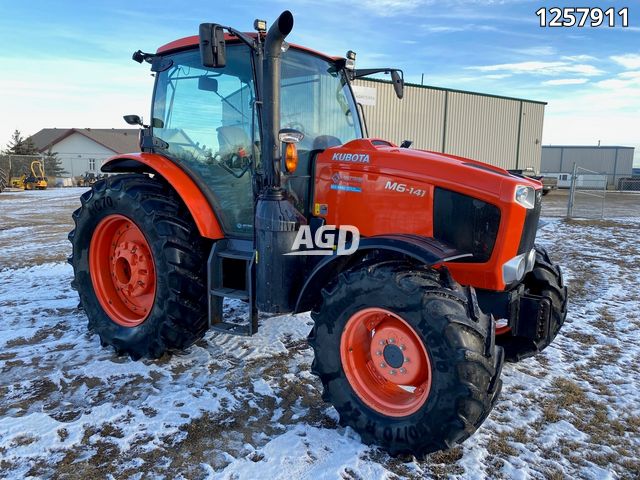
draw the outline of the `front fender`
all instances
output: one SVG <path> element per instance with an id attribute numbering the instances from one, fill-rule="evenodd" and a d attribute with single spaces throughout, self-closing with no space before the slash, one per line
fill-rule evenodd
<path id="1" fill-rule="evenodd" d="M 103 172 L 110 173 L 136 172 L 143 173 L 152 173 L 158 175 L 168 182 L 178 194 L 186 206 L 194 220 L 201 236 L 212 239 L 219 239 L 224 238 L 224 234 L 213 208 L 196 182 L 182 169 L 178 165 L 162 155 L 151 153 L 131 153 L 112 157 L 106 160 L 101 169 Z"/>
<path id="2" fill-rule="evenodd" d="M 358 250 L 350 255 L 326 257 L 315 266 L 302 288 L 296 304 L 295 313 L 309 311 L 320 303 L 322 289 L 326 286 L 343 271 L 355 266 L 370 254 L 376 251 L 376 258 L 382 261 L 396 259 L 408 259 L 419 265 L 430 266 L 469 256 L 470 254 L 460 252 L 452 247 L 433 238 L 407 234 L 373 236 L 361 239 Z"/>

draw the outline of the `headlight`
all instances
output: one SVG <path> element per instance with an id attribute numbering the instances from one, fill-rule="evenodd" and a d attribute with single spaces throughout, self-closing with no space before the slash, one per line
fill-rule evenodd
<path id="1" fill-rule="evenodd" d="M 510 284 L 521 280 L 524 276 L 526 272 L 527 266 L 527 254 L 523 254 L 515 257 L 504 264 L 502 268 L 503 272 L 503 279 L 506 284 Z"/>
<path id="2" fill-rule="evenodd" d="M 535 264 L 536 258 L 536 253 L 535 249 L 532 249 L 529 253 L 527 257 L 527 272 L 529 272 L 533 270 Z"/>
<path id="3" fill-rule="evenodd" d="M 533 187 L 521 185 L 517 185 L 515 192 L 515 201 L 523 206 L 528 209 L 533 209 L 535 206 L 535 191 Z"/>

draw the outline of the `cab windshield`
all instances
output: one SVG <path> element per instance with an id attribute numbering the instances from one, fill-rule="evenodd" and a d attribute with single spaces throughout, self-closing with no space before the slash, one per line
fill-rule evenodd
<path id="1" fill-rule="evenodd" d="M 337 70 L 334 64 L 316 56 L 298 50 L 290 49 L 282 55 L 281 90 L 281 128 L 295 128 L 306 135 L 298 149 L 317 149 L 345 143 L 356 138 L 361 138 L 362 134 L 355 104 L 342 70 Z"/>
<path id="2" fill-rule="evenodd" d="M 227 45 L 227 66 L 215 69 L 202 67 L 198 50 L 191 50 L 168 56 L 174 62 L 170 68 L 157 74 L 152 115 L 153 135 L 169 145 L 162 153 L 175 159 L 210 190 L 225 229 L 230 232 L 242 233 L 251 232 L 253 227 L 253 198 L 251 170 L 260 170 L 260 136 L 251 53 L 246 45 Z M 362 136 L 360 124 L 353 98 L 343 72 L 332 63 L 317 56 L 290 48 L 282 57 L 281 100 L 281 128 L 294 128 L 305 135 L 299 146 L 299 167 L 290 183 L 296 202 L 302 205 L 306 202 L 309 167 L 309 151 L 341 144 Z"/>

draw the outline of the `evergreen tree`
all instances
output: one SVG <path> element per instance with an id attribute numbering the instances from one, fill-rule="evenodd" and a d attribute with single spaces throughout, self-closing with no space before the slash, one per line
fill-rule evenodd
<path id="1" fill-rule="evenodd" d="M 19 176 L 30 171 L 30 162 L 36 158 L 14 157 L 19 155 L 22 156 L 26 155 L 34 157 L 38 155 L 38 151 L 30 137 L 26 139 L 23 137 L 20 131 L 16 129 L 12 135 L 10 141 L 7 145 L 4 153 L 10 157 L 9 177 Z"/>
<path id="2" fill-rule="evenodd" d="M 62 166 L 61 161 L 57 156 L 58 154 L 57 152 L 53 152 L 51 148 L 49 148 L 44 157 L 44 167 L 47 177 L 60 177 L 68 173 Z"/>
<path id="3" fill-rule="evenodd" d="M 22 137 L 21 132 L 16 129 L 13 134 L 10 141 L 5 150 L 5 154 L 14 155 L 37 155 L 38 151 L 30 137 L 26 139 Z"/>

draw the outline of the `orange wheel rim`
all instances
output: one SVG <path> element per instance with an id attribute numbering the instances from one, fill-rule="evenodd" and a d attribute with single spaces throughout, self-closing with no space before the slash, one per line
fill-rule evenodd
<path id="1" fill-rule="evenodd" d="M 368 406 L 378 412 L 387 416 L 398 417 L 409 415 L 419 410 L 428 398 L 431 386 L 432 374 L 431 362 L 423 341 L 412 327 L 396 313 L 380 308 L 367 308 L 354 313 L 347 322 L 342 335 L 340 349 L 342 367 L 351 386 L 360 399 Z"/>
<path id="2" fill-rule="evenodd" d="M 100 304 L 109 317 L 117 324 L 126 327 L 135 327 L 144 322 L 149 315 L 154 304 L 156 291 L 156 279 L 154 262 L 149 244 L 140 228 L 130 219 L 121 215 L 109 215 L 99 222 L 93 234 L 89 250 L 89 264 L 90 274 L 95 293 Z"/>

